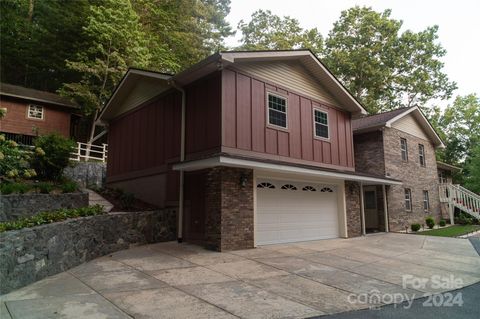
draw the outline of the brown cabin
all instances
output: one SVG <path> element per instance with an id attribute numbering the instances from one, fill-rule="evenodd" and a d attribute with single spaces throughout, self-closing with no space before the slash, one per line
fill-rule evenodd
<path id="1" fill-rule="evenodd" d="M 71 121 L 73 113 L 78 112 L 78 105 L 65 98 L 53 93 L 31 89 L 19 86 L 2 83 L 0 85 L 0 108 L 6 109 L 6 115 L 0 121 L 0 133 L 5 134 L 8 138 L 16 141 L 21 144 L 32 145 L 34 136 L 55 132 L 67 137 L 71 137 L 72 133 Z"/>

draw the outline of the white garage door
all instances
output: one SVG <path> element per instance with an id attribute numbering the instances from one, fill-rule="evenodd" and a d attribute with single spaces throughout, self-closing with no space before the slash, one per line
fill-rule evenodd
<path id="1" fill-rule="evenodd" d="M 257 179 L 257 209 L 256 232 L 256 241 L 258 245 L 323 239 L 339 237 L 337 198 L 337 188 L 333 185 L 295 182 L 264 179 Z"/>

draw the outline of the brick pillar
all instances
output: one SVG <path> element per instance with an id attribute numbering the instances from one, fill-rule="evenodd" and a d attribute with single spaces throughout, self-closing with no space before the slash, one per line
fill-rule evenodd
<path id="1" fill-rule="evenodd" d="M 221 251 L 253 248 L 254 226 L 253 197 L 253 170 L 227 167 L 216 167 L 209 170 L 207 174 L 206 197 L 206 219 L 205 236 L 206 244 L 208 248 Z M 244 187 L 240 182 L 244 179 Z"/>
<path id="2" fill-rule="evenodd" d="M 362 232 L 361 221 L 360 196 L 360 186 L 358 182 L 354 182 L 346 181 L 345 184 L 346 206 L 347 218 L 347 230 L 349 238 L 361 236 Z"/>

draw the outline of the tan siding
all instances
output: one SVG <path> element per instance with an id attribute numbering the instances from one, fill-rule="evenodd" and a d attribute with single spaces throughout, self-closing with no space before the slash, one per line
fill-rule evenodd
<path id="1" fill-rule="evenodd" d="M 159 88 L 158 82 L 145 80 L 141 80 L 143 81 L 139 81 L 121 104 L 114 113 L 121 114 L 135 108 L 136 107 L 149 100 L 157 95 L 163 90 Z"/>
<path id="2" fill-rule="evenodd" d="M 312 76 L 308 72 L 302 65 L 296 62 L 280 61 L 275 61 L 273 62 L 258 62 L 240 63 L 236 64 L 236 68 L 252 75 L 281 85 L 289 88 L 308 97 L 331 104 L 335 106 L 339 106 L 339 104 L 329 92 Z"/>
<path id="3" fill-rule="evenodd" d="M 392 127 L 412 135 L 426 140 L 430 140 L 430 139 L 419 124 L 412 116 L 411 114 L 408 115 L 400 119 L 392 124 Z"/>

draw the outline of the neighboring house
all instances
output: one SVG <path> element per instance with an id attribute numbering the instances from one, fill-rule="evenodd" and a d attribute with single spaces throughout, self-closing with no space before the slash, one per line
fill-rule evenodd
<path id="1" fill-rule="evenodd" d="M 352 118 L 367 114 L 365 110 L 313 54 L 307 50 L 292 51 L 226 52 L 217 53 L 175 76 L 140 70 L 130 69 L 120 83 L 101 113 L 101 120 L 108 123 L 109 156 L 107 167 L 107 184 L 133 193 L 145 201 L 178 210 L 178 238 L 220 250 L 250 248 L 257 245 L 329 238 L 359 236 L 366 231 L 361 202 L 363 185 L 373 185 L 385 195 L 388 185 L 400 185 L 401 181 L 383 175 L 378 171 L 360 173 L 355 171 Z M 427 150 L 427 161 L 431 161 L 430 155 Z"/>
<path id="2" fill-rule="evenodd" d="M 448 182 L 447 178 L 451 178 L 450 170 L 439 169 L 435 156 L 435 149 L 444 147 L 442 141 L 418 107 L 411 107 L 369 116 L 354 120 L 353 125 L 356 171 L 384 175 L 402 181 L 403 185 L 393 185 L 389 187 L 387 192 L 389 221 L 390 229 L 397 231 L 404 230 L 413 223 L 424 224 L 426 216 L 433 216 L 437 221 L 442 217 L 439 196 L 439 181 Z M 365 210 L 366 225 L 367 231 L 383 231 L 385 227 L 379 222 L 382 218 L 381 205 L 372 205 Z M 368 203 L 370 197 L 377 198 L 377 202 L 382 202 L 381 193 L 378 188 L 364 187 L 365 199 Z M 443 217 L 448 218 L 446 211 Z"/>
<path id="3" fill-rule="evenodd" d="M 0 85 L 0 108 L 6 109 L 6 114 L 4 118 L 0 119 L 0 133 L 4 133 L 8 138 L 27 145 L 31 145 L 35 136 L 52 132 L 56 132 L 66 137 L 71 137 L 71 121 L 72 113 L 78 111 L 78 106 L 67 99 L 56 94 L 27 88 L 19 86 L 2 83 Z"/>

